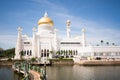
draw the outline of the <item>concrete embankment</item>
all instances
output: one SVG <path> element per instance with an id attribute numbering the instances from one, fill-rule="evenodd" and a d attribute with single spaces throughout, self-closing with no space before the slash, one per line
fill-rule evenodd
<path id="1" fill-rule="evenodd" d="M 12 66 L 13 63 L 12 62 L 4 61 L 0 61 L 0 65 L 5 65 Z"/>
<path id="2" fill-rule="evenodd" d="M 110 60 L 112 61 L 108 60 L 82 60 L 76 63 L 73 63 L 75 62 L 71 59 L 51 59 L 50 62 L 52 65 L 72 65 L 76 64 L 84 66 L 116 66 L 116 65 L 120 66 L 120 60 Z M 11 65 L 11 67 L 13 63 L 14 62 L 18 62 L 17 61 L 13 61 L 13 62 L 11 60 L 11 62 L 7 61 L 0 61 L 0 65 Z"/>
<path id="3" fill-rule="evenodd" d="M 111 61 L 99 60 L 82 60 L 80 61 L 74 64 L 76 64 L 84 66 L 120 66 L 120 61 Z"/>
<path id="4" fill-rule="evenodd" d="M 58 65 L 56 64 L 60 65 L 58 64 L 63 65 L 61 64 L 66 65 L 73 65 L 74 63 L 72 59 L 51 59 L 50 61 L 52 65 Z"/>

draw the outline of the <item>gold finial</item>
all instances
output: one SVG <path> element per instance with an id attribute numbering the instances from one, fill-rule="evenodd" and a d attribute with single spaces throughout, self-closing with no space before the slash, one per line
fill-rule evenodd
<path id="1" fill-rule="evenodd" d="M 45 10 L 44 17 L 48 17 L 48 14 Z"/>

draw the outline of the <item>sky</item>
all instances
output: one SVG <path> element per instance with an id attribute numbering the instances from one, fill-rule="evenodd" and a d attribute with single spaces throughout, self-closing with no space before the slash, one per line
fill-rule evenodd
<path id="1" fill-rule="evenodd" d="M 84 28 L 86 29 L 86 37 L 87 43 L 90 43 L 94 45 L 99 44 L 102 39 L 105 42 L 103 43 L 109 42 L 110 44 L 115 43 L 116 45 L 120 45 L 120 0 L 0 0 L 0 47 L 4 49 L 7 49 L 15 47 L 17 38 L 17 29 L 18 27 L 22 27 L 23 29 L 23 34 L 27 34 L 28 36 L 32 37 L 32 28 L 35 27 L 37 28 L 38 26 L 38 21 L 44 14 L 46 10 L 48 12 L 48 16 L 54 21 L 54 27 L 58 29 L 58 33 L 59 33 L 61 37 L 66 35 L 66 20 L 70 19 L 69 20 L 71 21 L 71 30 L 72 36 L 81 35 L 81 29 Z"/>

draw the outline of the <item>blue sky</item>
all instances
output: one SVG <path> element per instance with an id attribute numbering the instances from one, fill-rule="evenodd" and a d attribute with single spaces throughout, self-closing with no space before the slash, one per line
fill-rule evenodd
<path id="1" fill-rule="evenodd" d="M 93 44 L 100 44 L 100 40 L 104 40 L 106 42 L 114 43 L 118 45 L 120 45 L 120 0 L 0 0 L 0 47 L 6 49 L 10 48 L 15 47 L 17 36 L 17 27 L 21 26 L 23 29 L 23 34 L 28 34 L 31 38 L 32 36 L 32 29 L 33 27 L 37 27 L 37 23 L 39 19 L 43 16 L 44 12 L 47 11 L 50 18 L 52 18 L 54 22 L 54 27 L 55 27 L 60 31 L 58 31 L 61 36 L 65 34 L 66 27 L 65 23 L 67 19 L 70 19 L 71 20 L 71 24 L 72 34 L 73 36 L 82 34 L 81 33 L 81 28 L 85 27 L 84 28 L 86 29 L 87 41 Z"/>

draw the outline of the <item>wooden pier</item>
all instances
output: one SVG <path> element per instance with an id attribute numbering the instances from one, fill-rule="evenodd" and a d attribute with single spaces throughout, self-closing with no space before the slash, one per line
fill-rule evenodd
<path id="1" fill-rule="evenodd" d="M 37 72 L 33 70 L 30 70 L 30 79 L 33 80 L 42 80 L 40 78 L 40 74 Z"/>
<path id="2" fill-rule="evenodd" d="M 15 71 L 24 75 L 24 79 L 21 80 L 46 80 L 44 79 L 46 74 L 44 70 L 44 69 L 41 68 L 37 66 L 28 65 L 25 63 L 15 63 L 12 67 L 14 71 Z"/>

